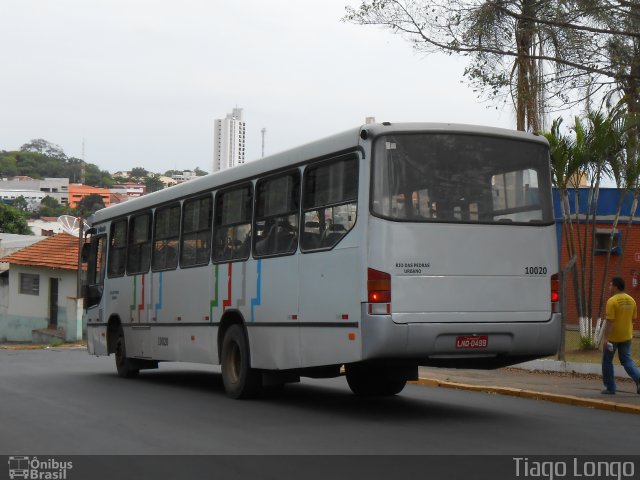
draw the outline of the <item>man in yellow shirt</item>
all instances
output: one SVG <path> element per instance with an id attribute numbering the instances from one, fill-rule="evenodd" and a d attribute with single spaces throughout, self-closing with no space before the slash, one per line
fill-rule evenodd
<path id="1" fill-rule="evenodd" d="M 602 393 L 611 395 L 616 393 L 616 388 L 613 364 L 613 358 L 617 349 L 620 362 L 629 376 L 635 381 L 637 391 L 640 395 L 640 372 L 631 358 L 631 346 L 633 335 L 633 322 L 637 317 L 637 308 L 635 300 L 629 295 L 625 293 L 625 281 L 620 277 L 613 277 L 611 284 L 612 295 L 606 303 L 606 320 L 603 337 L 602 375 L 605 388 Z"/>

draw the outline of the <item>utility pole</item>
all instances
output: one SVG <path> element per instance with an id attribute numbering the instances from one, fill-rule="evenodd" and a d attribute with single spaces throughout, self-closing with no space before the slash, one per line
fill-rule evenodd
<path id="1" fill-rule="evenodd" d="M 262 157 L 264 157 L 265 151 L 265 142 L 266 128 L 262 128 L 261 130 L 262 138 Z"/>
<path id="2" fill-rule="evenodd" d="M 81 162 L 80 183 L 84 185 L 85 183 L 85 140 L 83 137 L 82 144 L 82 157 Z"/>

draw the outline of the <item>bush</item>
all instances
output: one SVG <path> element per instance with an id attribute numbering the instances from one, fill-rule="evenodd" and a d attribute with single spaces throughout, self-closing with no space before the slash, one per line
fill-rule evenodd
<path id="1" fill-rule="evenodd" d="M 598 348 L 598 346 L 595 339 L 591 337 L 585 336 L 581 336 L 580 339 L 579 344 L 579 348 L 582 350 L 594 350 Z"/>

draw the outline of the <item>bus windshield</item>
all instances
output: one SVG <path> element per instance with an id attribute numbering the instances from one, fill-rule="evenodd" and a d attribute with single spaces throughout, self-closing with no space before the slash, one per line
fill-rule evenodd
<path id="1" fill-rule="evenodd" d="M 374 147 L 371 210 L 374 215 L 397 221 L 419 222 L 551 224 L 553 220 L 548 150 L 545 144 L 514 139 L 468 134 L 442 133 L 408 133 L 378 137 Z"/>

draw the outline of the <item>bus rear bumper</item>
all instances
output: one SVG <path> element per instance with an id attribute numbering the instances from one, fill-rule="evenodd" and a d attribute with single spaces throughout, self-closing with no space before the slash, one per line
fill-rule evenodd
<path id="1" fill-rule="evenodd" d="M 437 322 L 401 324 L 394 323 L 390 315 L 368 315 L 363 307 L 361 331 L 363 360 L 384 359 L 416 359 L 420 365 L 428 365 L 467 368 L 495 368 L 555 354 L 559 347 L 561 327 L 561 314 L 552 314 L 550 319 L 540 322 L 531 322 L 435 323 Z M 482 342 L 471 342 L 471 346 L 463 340 L 470 338 L 482 339 Z"/>

